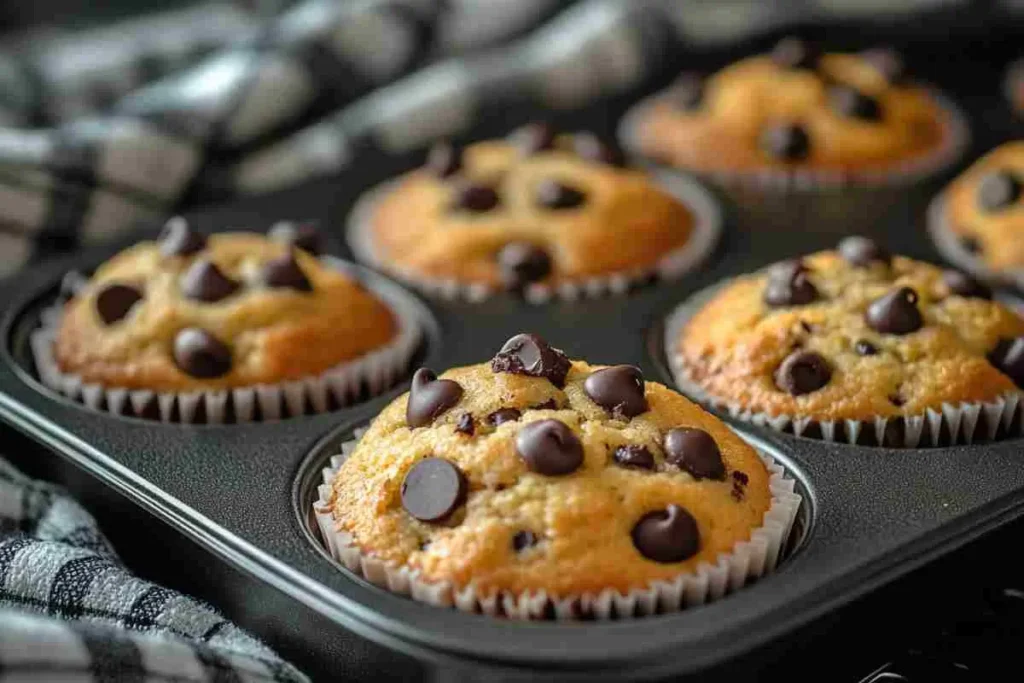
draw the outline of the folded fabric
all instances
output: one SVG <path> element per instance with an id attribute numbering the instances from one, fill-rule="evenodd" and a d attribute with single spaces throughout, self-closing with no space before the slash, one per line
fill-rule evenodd
<path id="1" fill-rule="evenodd" d="M 28 478 L 0 457 L 0 682 L 27 681 L 269 681 L 291 683 L 307 681 L 305 676 L 256 639 L 231 623 L 206 604 L 129 574 L 89 513 L 57 487 Z"/>

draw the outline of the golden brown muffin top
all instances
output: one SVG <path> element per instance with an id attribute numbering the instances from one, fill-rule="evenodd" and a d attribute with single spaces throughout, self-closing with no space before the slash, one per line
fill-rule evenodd
<path id="1" fill-rule="evenodd" d="M 757 453 L 723 423 L 682 396 L 657 383 L 645 382 L 637 369 L 629 366 L 599 367 L 568 359 L 531 334 L 512 338 L 491 363 L 453 369 L 434 379 L 432 373 L 418 374 L 411 393 L 398 398 L 378 416 L 333 479 L 330 506 L 339 528 L 351 533 L 362 552 L 421 572 L 426 581 L 451 581 L 457 589 L 472 583 L 482 598 L 499 591 L 545 591 L 558 597 L 612 588 L 623 592 L 684 573 L 749 539 L 770 506 L 769 473 Z"/>
<path id="2" fill-rule="evenodd" d="M 223 233 L 204 238 L 180 222 L 172 222 L 159 242 L 143 242 L 121 252 L 100 267 L 85 286 L 65 307 L 55 345 L 55 356 L 62 370 L 106 386 L 167 391 L 207 390 L 276 383 L 316 375 L 385 344 L 396 335 L 396 323 L 388 308 L 352 278 L 326 265 L 309 253 L 253 233 Z"/>
<path id="3" fill-rule="evenodd" d="M 686 244 L 692 228 L 691 213 L 641 171 L 622 168 L 619 153 L 588 134 L 558 136 L 545 124 L 534 124 L 518 131 L 511 139 L 479 142 L 459 151 L 443 144 L 432 151 L 426 167 L 404 176 L 377 201 L 370 216 L 369 236 L 375 256 L 386 266 L 423 278 L 517 288 L 536 282 L 555 284 L 597 276 L 653 269 L 664 255 Z"/>
<path id="4" fill-rule="evenodd" d="M 744 59 L 703 80 L 686 74 L 638 120 L 635 134 L 643 154 L 677 166 L 706 172 L 804 168 L 839 172 L 880 169 L 936 150 L 942 142 L 948 117 L 927 90 L 906 80 L 900 58 L 893 52 L 877 50 L 859 54 L 818 54 L 812 46 L 790 38 L 778 44 L 772 54 Z"/>
<path id="5" fill-rule="evenodd" d="M 992 293 L 966 275 L 899 256 L 891 256 L 870 240 L 854 237 L 841 242 L 839 251 L 823 251 L 730 281 L 684 325 L 675 349 L 687 375 L 714 398 L 773 416 L 811 417 L 817 421 L 918 415 L 948 403 L 989 401 L 1024 384 L 1024 322 L 1007 307 L 990 299 Z"/>
<path id="6" fill-rule="evenodd" d="M 1024 268 L 1024 141 L 1015 141 L 1000 146 L 977 161 L 948 187 L 944 195 L 946 203 L 945 213 L 947 226 L 959 238 L 961 246 L 980 260 L 989 271 L 998 272 Z"/>

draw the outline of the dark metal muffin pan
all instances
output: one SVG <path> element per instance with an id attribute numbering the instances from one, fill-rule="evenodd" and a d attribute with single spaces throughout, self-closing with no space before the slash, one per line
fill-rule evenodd
<path id="1" fill-rule="evenodd" d="M 83 470 L 93 477 L 78 489 L 108 491 L 129 517 L 136 517 L 175 552 L 168 563 L 185 566 L 203 595 L 319 677 L 373 676 L 375 680 L 412 678 L 431 668 L 457 680 L 676 678 L 717 666 L 780 637 L 1003 524 L 1024 513 L 1023 441 L 903 451 L 825 443 L 738 426 L 788 465 L 804 489 L 803 541 L 774 574 L 718 602 L 675 614 L 598 623 L 513 622 L 429 607 L 381 590 L 339 569 L 316 545 L 308 513 L 320 466 L 352 428 L 366 423 L 408 384 L 364 403 L 332 413 L 261 424 L 187 427 L 95 413 L 43 389 L 34 379 L 24 337 L 40 307 L 53 300 L 60 277 L 68 268 L 91 269 L 119 249 L 104 248 L 24 273 L 7 282 L 0 295 L 3 312 L 3 345 L 0 349 L 0 418 L 40 446 L 39 459 L 57 456 L 70 480 Z M 859 202 L 871 202 L 871 191 L 848 190 L 789 198 L 776 195 L 745 197 L 742 211 L 729 213 L 724 242 L 706 267 L 677 282 L 653 284 L 618 297 L 534 306 L 505 295 L 478 304 L 426 299 L 433 322 L 422 362 L 436 370 L 487 360 L 508 336 L 525 330 L 537 332 L 572 356 L 596 363 L 636 363 L 649 379 L 672 384 L 662 349 L 662 319 L 681 299 L 712 283 L 784 257 L 834 245 L 839 235 L 828 224 L 831 200 L 842 198 L 845 222 Z M 333 231 L 333 253 L 347 254 L 340 237 L 345 211 L 359 191 L 409 166 L 413 160 L 373 158 L 348 176 L 198 214 L 199 228 L 264 228 L 277 218 L 319 218 Z M 904 201 L 860 228 L 897 252 L 938 261 L 924 232 L 924 206 L 947 178 L 938 178 L 903 189 Z M 910 65 L 935 68 L 928 78 L 957 97 L 975 123 L 975 153 L 1009 135 L 1008 122 L 990 126 L 999 90 L 977 95 L 971 79 L 956 80 L 943 61 L 911 53 Z M 600 108 L 555 120 L 571 129 L 593 128 L 608 134 L 635 93 Z M 504 122 L 529 119 L 527 110 L 505 114 Z"/>

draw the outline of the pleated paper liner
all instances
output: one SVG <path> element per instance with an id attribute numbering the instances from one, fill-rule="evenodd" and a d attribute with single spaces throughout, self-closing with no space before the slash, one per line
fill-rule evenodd
<path id="1" fill-rule="evenodd" d="M 531 303 L 540 304 L 555 300 L 571 301 L 623 293 L 653 280 L 671 280 L 679 278 L 699 266 L 715 249 L 723 228 L 723 218 L 717 199 L 696 181 L 667 173 L 654 173 L 657 184 L 687 208 L 693 219 L 692 230 L 686 244 L 663 255 L 654 265 L 562 283 L 556 286 L 542 283 L 531 283 L 523 291 L 524 298 Z M 500 292 L 502 288 L 484 283 L 432 278 L 402 268 L 379 255 L 373 244 L 371 224 L 377 202 L 398 186 L 401 180 L 393 180 L 381 184 L 363 194 L 354 205 L 347 222 L 347 239 L 357 259 L 427 294 L 450 300 L 482 301 Z"/>
<path id="2" fill-rule="evenodd" d="M 518 593 L 500 592 L 481 596 L 471 583 L 463 588 L 447 582 L 430 582 L 408 567 L 390 565 L 362 552 L 348 533 L 339 529 L 330 507 L 331 483 L 337 471 L 356 445 L 366 428 L 354 432 L 355 439 L 345 443 L 323 471 L 323 480 L 312 508 L 324 543 L 331 556 L 350 571 L 387 590 L 438 607 L 454 607 L 462 611 L 521 620 L 544 619 L 568 620 L 629 618 L 671 612 L 717 600 L 774 570 L 790 536 L 802 498 L 795 490 L 795 480 L 789 477 L 782 466 L 765 453 L 759 453 L 770 473 L 769 486 L 773 498 L 761 526 L 753 530 L 749 540 L 738 543 L 731 552 L 720 554 L 714 564 L 702 563 L 695 571 L 682 573 L 672 581 L 654 581 L 644 588 L 624 593 L 609 589 L 596 594 L 550 595 L 543 591 Z"/>
<path id="3" fill-rule="evenodd" d="M 39 326 L 30 336 L 30 347 L 39 377 L 45 386 L 94 410 L 120 415 L 156 420 L 167 423 L 215 424 L 271 421 L 303 415 L 327 412 L 384 392 L 404 377 L 422 339 L 418 306 L 401 288 L 390 283 L 365 282 L 350 265 L 338 259 L 325 256 L 324 261 L 332 267 L 352 275 L 384 302 L 394 314 L 398 327 L 397 335 L 385 345 L 362 356 L 339 364 L 320 374 L 277 384 L 265 384 L 213 391 L 159 392 L 148 390 L 132 390 L 86 382 L 80 376 L 61 371 L 54 356 L 53 347 L 62 314 L 61 304 L 42 311 Z"/>
<path id="4" fill-rule="evenodd" d="M 1022 431 L 1022 400 L 1024 392 L 1011 391 L 986 402 L 943 403 L 918 415 L 891 417 L 879 416 L 869 420 L 839 420 L 819 421 L 809 417 L 793 415 L 770 415 L 711 395 L 691 375 L 683 357 L 677 350 L 680 334 L 689 320 L 725 283 L 719 283 L 692 296 L 670 313 L 665 323 L 664 351 L 677 388 L 693 399 L 712 409 L 736 419 L 780 432 L 832 442 L 899 448 L 932 447 L 990 441 L 1020 435 Z"/>

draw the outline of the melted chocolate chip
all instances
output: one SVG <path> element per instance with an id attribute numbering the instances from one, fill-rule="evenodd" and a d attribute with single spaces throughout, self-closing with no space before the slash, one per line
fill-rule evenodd
<path id="1" fill-rule="evenodd" d="M 917 305 L 918 297 L 916 291 L 908 287 L 904 287 L 888 293 L 870 303 L 865 314 L 866 323 L 873 329 L 884 334 L 904 335 L 915 332 L 923 326 L 923 318 Z"/>
<path id="2" fill-rule="evenodd" d="M 206 238 L 193 230 L 185 219 L 181 217 L 175 217 L 167 221 L 158 238 L 161 254 L 165 256 L 187 256 L 202 250 L 206 245 Z"/>
<path id="3" fill-rule="evenodd" d="M 748 475 L 741 471 L 737 470 L 732 472 L 732 478 L 738 483 L 743 486 L 747 485 L 749 481 Z"/>
<path id="4" fill-rule="evenodd" d="M 522 155 L 527 156 L 534 154 L 540 151 L 552 149 L 554 146 L 556 133 L 553 127 L 545 122 L 533 122 L 514 131 L 510 136 L 510 140 L 518 149 Z"/>
<path id="5" fill-rule="evenodd" d="M 520 530 L 513 535 L 512 540 L 512 545 L 514 552 L 518 553 L 537 544 L 538 540 L 537 536 L 532 531 L 526 530 Z"/>
<path id="6" fill-rule="evenodd" d="M 269 261 L 263 265 L 260 275 L 260 280 L 265 286 L 273 288 L 289 288 L 299 291 L 308 292 L 312 291 L 312 286 L 296 260 L 292 252 L 284 256 Z"/>
<path id="7" fill-rule="evenodd" d="M 297 223 L 289 221 L 283 221 L 274 225 L 269 232 L 270 239 L 301 249 L 313 255 L 319 255 L 324 251 L 323 237 L 315 222 L 305 222 Z"/>
<path id="8" fill-rule="evenodd" d="M 837 249 L 842 258 L 854 266 L 866 267 L 875 262 L 889 263 L 892 255 L 872 239 L 862 236 L 850 236 L 840 242 Z"/>
<path id="9" fill-rule="evenodd" d="M 455 431 L 471 437 L 475 432 L 475 424 L 472 415 L 468 412 L 463 414 L 458 418 L 455 429 Z"/>
<path id="10" fill-rule="evenodd" d="M 536 189 L 536 200 L 539 205 L 547 209 L 556 210 L 572 209 L 582 205 L 586 199 L 586 195 L 578 190 L 553 180 L 541 180 Z"/>
<path id="11" fill-rule="evenodd" d="M 732 498 L 738 502 L 743 500 L 745 493 L 745 488 L 750 478 L 744 473 L 740 471 L 734 471 L 732 474 L 733 483 L 731 491 Z"/>
<path id="12" fill-rule="evenodd" d="M 427 155 L 426 167 L 432 174 L 441 179 L 451 177 L 460 171 L 462 167 L 462 161 L 460 151 L 454 147 L 451 143 L 442 141 L 432 146 Z"/>
<path id="13" fill-rule="evenodd" d="M 818 291 L 808 277 L 807 268 L 799 261 L 794 260 L 781 262 L 772 266 L 768 272 L 768 278 L 763 295 L 764 302 L 770 306 L 777 307 L 803 305 L 811 303 L 818 299 Z"/>
<path id="14" fill-rule="evenodd" d="M 771 60 L 781 68 L 790 69 L 807 69 L 812 70 L 816 69 L 821 53 L 817 47 L 803 40 L 793 37 L 788 37 L 781 40 L 776 44 L 771 53 Z"/>
<path id="15" fill-rule="evenodd" d="M 962 235 L 959 239 L 961 245 L 964 250 L 975 255 L 982 253 L 982 245 L 978 238 L 968 235 Z"/>
<path id="16" fill-rule="evenodd" d="M 771 158 L 786 161 L 798 161 L 806 158 L 810 152 L 810 139 L 806 131 L 799 124 L 773 124 L 763 130 L 759 139 L 759 145 L 762 151 Z"/>
<path id="17" fill-rule="evenodd" d="M 142 293 L 134 287 L 122 284 L 109 284 L 97 293 L 95 300 L 95 310 L 105 325 L 110 325 L 120 321 L 127 316 L 132 307 L 143 298 Z"/>
<path id="18" fill-rule="evenodd" d="M 528 423 L 521 428 L 516 439 L 516 450 L 519 456 L 531 471 L 548 476 L 557 476 L 571 473 L 582 465 L 584 457 L 582 444 L 573 432 L 562 422 L 552 419 L 545 419 Z"/>
<path id="19" fill-rule="evenodd" d="M 552 347 L 545 341 L 535 334 L 521 333 L 507 340 L 491 363 L 492 371 L 496 373 L 504 372 L 546 378 L 555 386 L 560 388 L 564 386 L 566 376 L 571 365 L 566 355 L 561 351 Z"/>
<path id="20" fill-rule="evenodd" d="M 506 422 L 512 422 L 518 420 L 521 416 L 521 411 L 515 408 L 507 407 L 509 408 L 501 408 L 487 415 L 486 420 L 489 425 L 496 427 Z"/>
<path id="21" fill-rule="evenodd" d="M 943 281 L 953 295 L 969 298 L 992 299 L 992 292 L 988 287 L 969 275 L 960 271 L 954 270 L 944 270 L 942 277 Z"/>
<path id="22" fill-rule="evenodd" d="M 987 356 L 990 363 L 1007 376 L 1019 387 L 1024 387 L 1024 336 L 1014 338 L 1006 338 L 999 341 L 994 349 Z"/>
<path id="23" fill-rule="evenodd" d="M 551 258 L 545 250 L 533 244 L 524 242 L 514 242 L 506 245 L 498 252 L 497 259 L 501 278 L 506 287 L 515 290 L 519 289 L 529 284 L 543 279 L 549 275 L 552 269 Z"/>
<path id="24" fill-rule="evenodd" d="M 1022 188 L 1020 181 L 1011 173 L 1007 171 L 994 171 L 984 176 L 979 183 L 977 189 L 977 202 L 979 207 L 988 212 L 995 212 L 1006 208 L 1015 203 L 1021 195 Z"/>
<path id="25" fill-rule="evenodd" d="M 781 389 L 794 396 L 798 396 L 813 392 L 827 385 L 832 375 L 831 367 L 826 359 L 818 353 L 807 351 L 798 351 L 792 353 L 783 360 L 775 374 L 775 383 Z"/>
<path id="26" fill-rule="evenodd" d="M 885 78 L 888 83 L 892 85 L 904 82 L 906 75 L 905 66 L 902 57 L 894 50 L 890 48 L 875 48 L 862 52 L 860 56 Z"/>
<path id="27" fill-rule="evenodd" d="M 62 278 L 59 285 L 58 298 L 62 301 L 67 301 L 75 297 L 84 289 L 89 280 L 80 272 L 73 270 L 66 273 Z"/>
<path id="28" fill-rule="evenodd" d="M 855 351 L 858 355 L 865 356 L 870 356 L 877 355 L 879 351 L 878 347 L 869 341 L 862 339 L 856 342 L 854 346 Z"/>
<path id="29" fill-rule="evenodd" d="M 631 418 L 647 411 L 649 407 L 645 397 L 645 386 L 642 372 L 637 367 L 628 365 L 619 365 L 596 371 L 586 378 L 583 389 L 589 398 L 616 416 Z"/>
<path id="30" fill-rule="evenodd" d="M 194 262 L 181 278 L 180 285 L 182 294 L 187 298 L 205 302 L 215 302 L 227 298 L 238 290 L 239 284 L 225 275 L 215 264 L 205 259 L 201 259 Z"/>
<path id="31" fill-rule="evenodd" d="M 896 407 L 902 407 L 906 403 L 906 399 L 898 393 L 888 395 L 888 400 Z"/>
<path id="32" fill-rule="evenodd" d="M 232 366 L 232 358 L 230 349 L 214 336 L 205 330 L 193 327 L 180 330 L 175 337 L 173 345 L 173 358 L 178 368 L 190 376 L 202 379 L 216 378 L 228 373 Z"/>
<path id="33" fill-rule="evenodd" d="M 677 79 L 671 88 L 671 101 L 679 108 L 684 111 L 693 111 L 699 108 L 702 102 L 704 95 L 703 79 L 698 74 L 684 74 Z"/>
<path id="34" fill-rule="evenodd" d="M 425 522 L 439 522 L 450 516 L 465 500 L 468 486 L 465 475 L 456 465 L 445 459 L 434 457 L 427 457 L 415 464 L 406 474 L 401 487 L 401 499 L 404 509 L 415 519 Z"/>
<path id="35" fill-rule="evenodd" d="M 688 511 L 678 505 L 670 504 L 665 509 L 646 513 L 635 525 L 631 534 L 634 546 L 645 558 L 662 563 L 681 562 L 697 553 L 700 545 L 700 536 L 696 521 Z"/>
<path id="36" fill-rule="evenodd" d="M 445 379 L 438 379 L 435 373 L 426 368 L 420 368 L 415 373 L 412 380 L 407 404 L 406 419 L 407 425 L 413 428 L 429 425 L 439 416 L 457 404 L 463 395 L 463 389 L 456 381 Z"/>
<path id="37" fill-rule="evenodd" d="M 688 472 L 696 479 L 705 479 L 724 480 L 726 471 L 719 448 L 711 435 L 701 429 L 681 427 L 669 430 L 663 438 L 666 461 Z"/>
<path id="38" fill-rule="evenodd" d="M 500 201 L 497 191 L 491 186 L 466 182 L 461 182 L 454 187 L 452 205 L 453 209 L 465 211 L 472 213 L 485 213 L 497 207 Z"/>
<path id="39" fill-rule="evenodd" d="M 831 108 L 840 116 L 867 121 L 880 121 L 882 117 L 882 111 L 881 106 L 877 100 L 847 85 L 834 85 L 829 90 L 828 97 Z"/>
<path id="40" fill-rule="evenodd" d="M 651 452 L 646 446 L 631 444 L 617 447 L 613 454 L 614 462 L 623 467 L 651 470 L 655 468 L 655 460 Z"/>
<path id="41" fill-rule="evenodd" d="M 573 136 L 572 143 L 575 154 L 583 160 L 619 167 L 623 166 L 625 162 L 624 157 L 620 149 L 612 144 L 601 140 L 595 135 L 591 133 L 579 133 Z"/>
<path id="42" fill-rule="evenodd" d="M 544 402 L 530 407 L 535 410 L 554 410 L 558 408 L 558 405 L 554 398 L 551 398 Z"/>

